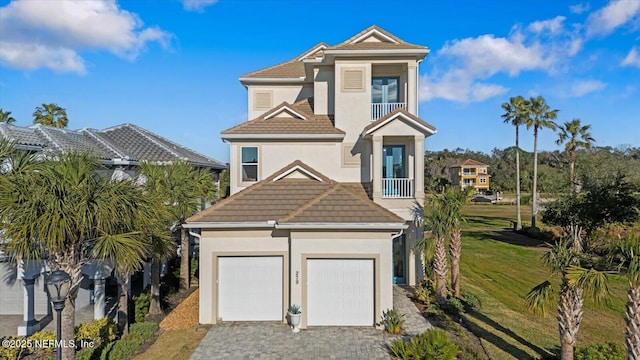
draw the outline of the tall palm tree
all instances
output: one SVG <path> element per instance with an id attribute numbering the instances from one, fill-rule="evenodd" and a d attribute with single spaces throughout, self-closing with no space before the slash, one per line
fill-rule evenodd
<path id="1" fill-rule="evenodd" d="M 100 175 L 95 171 L 101 168 L 96 159 L 86 155 L 76 154 L 65 154 L 57 158 L 37 161 L 35 156 L 22 151 L 14 151 L 10 158 L 3 160 L 11 162 L 10 169 L 0 174 L 0 223 L 5 224 L 5 237 L 12 239 L 6 246 L 7 253 L 20 260 L 42 260 L 47 256 L 48 265 L 51 270 L 61 269 L 71 275 L 71 289 L 62 314 L 62 339 L 68 342 L 74 338 L 75 299 L 82 276 L 82 267 L 89 262 L 103 260 L 115 263 L 119 274 L 126 273 L 140 268 L 148 255 L 148 242 L 140 230 L 152 222 L 154 216 L 153 204 L 132 181 L 113 181 Z M 66 346 L 63 350 L 63 358 L 72 360 L 75 356 L 75 349 Z"/>
<path id="2" fill-rule="evenodd" d="M 449 254 L 451 262 L 451 283 L 455 297 L 460 297 L 460 261 L 462 249 L 462 231 L 461 226 L 463 221 L 462 212 L 463 206 L 466 204 L 474 190 L 473 187 L 468 187 L 463 190 L 456 187 L 449 187 L 446 191 L 444 197 L 447 215 L 446 222 L 449 226 Z"/>
<path id="3" fill-rule="evenodd" d="M 63 108 L 54 103 L 48 104 L 43 104 L 37 108 L 33 114 L 34 119 L 33 123 L 48 126 L 60 128 L 66 128 L 68 124 L 68 120 L 66 112 L 66 109 Z"/>
<path id="4" fill-rule="evenodd" d="M 217 190 L 211 174 L 207 170 L 194 168 L 191 164 L 184 162 L 170 164 L 166 168 L 165 181 L 164 186 L 166 190 L 167 202 L 173 206 L 168 207 L 172 220 L 175 226 L 180 228 L 181 233 L 180 242 L 181 255 L 180 266 L 180 288 L 185 289 L 189 288 L 190 273 L 189 268 L 189 240 L 187 229 L 182 226 L 188 217 L 203 209 L 206 202 L 215 202 Z"/>
<path id="5" fill-rule="evenodd" d="M 555 131 L 557 125 L 553 122 L 557 117 L 558 109 L 552 110 L 541 95 L 537 97 L 532 97 L 527 101 L 525 106 L 527 117 L 525 120 L 526 122 L 527 129 L 533 127 L 534 131 L 534 167 L 532 195 L 532 215 L 531 226 L 535 228 L 538 210 L 537 197 L 537 172 L 538 168 L 537 153 L 537 149 L 538 133 L 540 129 L 547 128 L 551 129 Z"/>
<path id="6" fill-rule="evenodd" d="M 625 270 L 628 281 L 628 285 L 626 309 L 626 346 L 628 359 L 640 359 L 640 235 L 632 235 L 614 242 L 613 255 L 620 263 L 621 267 Z"/>
<path id="7" fill-rule="evenodd" d="M 162 314 L 160 291 L 160 267 L 162 263 L 170 258 L 175 252 L 175 248 L 172 241 L 170 229 L 172 224 L 171 204 L 169 199 L 171 180 L 167 178 L 167 165 L 162 165 L 145 162 L 141 166 L 141 181 L 146 194 L 158 198 L 160 208 L 157 225 L 153 229 L 149 229 L 151 232 L 150 237 L 152 241 L 152 257 L 150 290 L 151 298 L 149 309 L 149 315 L 155 315 Z"/>
<path id="8" fill-rule="evenodd" d="M 433 238 L 434 242 L 433 267 L 436 287 L 435 292 L 436 298 L 439 304 L 445 304 L 447 299 L 446 277 L 448 268 L 446 252 L 446 237 L 448 236 L 450 225 L 444 198 L 439 195 L 433 197 L 428 208 L 425 212 L 425 223 L 426 227 L 430 232 L 430 236 L 419 239 L 416 245 L 416 250 L 424 252 L 429 248 L 429 243 Z"/>
<path id="9" fill-rule="evenodd" d="M 570 241 L 562 240 L 553 245 L 543 257 L 543 262 L 553 274 L 560 275 L 561 280 L 557 311 L 558 328 L 561 345 L 561 360 L 573 360 L 574 350 L 577 343 L 577 336 L 583 315 L 583 296 L 588 295 L 597 303 L 603 303 L 608 296 L 609 292 L 606 275 L 591 268 L 587 269 L 578 266 L 581 253 L 576 250 Z M 526 296 L 527 307 L 538 315 L 546 315 L 548 311 L 548 306 L 554 299 L 554 293 L 551 281 L 547 280 L 532 289 Z"/>
<path id="10" fill-rule="evenodd" d="M 583 149 L 590 150 L 595 140 L 589 132 L 591 125 L 582 125 L 580 119 L 575 118 L 570 122 L 565 122 L 564 125 L 559 127 L 560 130 L 559 137 L 555 142 L 559 145 L 565 144 L 565 151 L 569 157 L 570 175 L 569 173 L 570 186 L 570 190 L 576 193 L 575 168 L 577 149 Z"/>
<path id="11" fill-rule="evenodd" d="M 502 116 L 505 123 L 509 123 L 515 127 L 515 141 L 516 151 L 515 155 L 516 167 L 516 209 L 517 215 L 516 226 L 516 230 L 522 229 L 521 210 L 520 174 L 519 140 L 519 126 L 525 124 L 527 116 L 526 111 L 526 100 L 521 96 L 517 96 L 515 97 L 511 97 L 509 103 L 503 103 L 502 108 L 506 111 Z"/>
<path id="12" fill-rule="evenodd" d="M 12 113 L 9 111 L 3 111 L 2 107 L 1 109 L 0 107 L 0 123 L 4 123 L 9 124 L 13 123 L 17 120 L 9 115 Z"/>

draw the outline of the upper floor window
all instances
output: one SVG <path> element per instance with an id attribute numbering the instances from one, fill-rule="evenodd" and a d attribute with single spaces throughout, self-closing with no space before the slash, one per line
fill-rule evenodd
<path id="1" fill-rule="evenodd" d="M 399 103 L 399 93 L 398 89 L 399 85 L 399 77 L 372 77 L 372 103 Z"/>
<path id="2" fill-rule="evenodd" d="M 258 180 L 258 147 L 241 147 L 241 156 L 242 182 L 254 182 Z"/>
<path id="3" fill-rule="evenodd" d="M 481 184 L 485 184 L 486 182 L 486 178 L 482 177 L 484 178 L 480 178 L 480 182 Z"/>
<path id="4" fill-rule="evenodd" d="M 476 175 L 476 169 L 474 168 L 464 168 L 463 173 L 465 175 Z"/>

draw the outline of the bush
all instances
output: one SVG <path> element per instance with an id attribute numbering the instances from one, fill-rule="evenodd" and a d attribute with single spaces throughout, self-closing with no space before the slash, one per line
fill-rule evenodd
<path id="1" fill-rule="evenodd" d="M 0 359 L 4 359 L 13 360 L 18 358 L 22 349 L 19 347 L 10 347 L 0 346 Z M 9 336 L 7 337 L 0 337 L 0 341 L 9 340 L 9 341 L 16 340 L 22 340 L 25 338 L 22 336 Z"/>
<path id="2" fill-rule="evenodd" d="M 461 300 L 464 307 L 464 311 L 467 312 L 477 311 L 480 309 L 481 305 L 480 299 L 476 296 L 472 294 L 465 289 L 461 289 Z"/>
<path id="3" fill-rule="evenodd" d="M 546 229 L 541 229 L 537 227 L 524 227 L 517 232 L 528 237 L 535 239 L 541 240 L 546 242 L 550 242 L 554 241 L 554 232 L 550 231 Z"/>
<path id="4" fill-rule="evenodd" d="M 391 353 L 395 356 L 402 359 L 449 360 L 454 360 L 459 350 L 457 346 L 450 339 L 446 331 L 439 329 L 431 329 L 420 335 L 412 337 L 408 340 L 398 339 L 392 341 L 388 346 Z"/>
<path id="5" fill-rule="evenodd" d="M 448 297 L 446 304 L 444 305 L 442 310 L 446 313 L 450 315 L 458 315 L 464 312 L 464 306 L 461 300 L 457 298 L 453 297 L 449 298 Z"/>
<path id="6" fill-rule="evenodd" d="M 432 304 L 427 305 L 424 311 L 424 314 L 428 316 L 435 317 L 439 317 L 443 315 L 443 312 L 441 308 L 435 303 L 430 303 Z"/>
<path id="7" fill-rule="evenodd" d="M 96 347 L 101 345 L 101 344 L 110 342 L 116 339 L 118 331 L 117 324 L 107 317 L 82 324 L 75 329 L 75 337 L 77 341 L 83 340 L 92 341 Z"/>
<path id="8" fill-rule="evenodd" d="M 144 317 L 149 311 L 150 303 L 151 299 L 151 295 L 149 291 L 145 291 L 147 292 L 142 293 L 137 297 L 135 298 L 135 302 L 134 315 L 135 323 L 139 323 L 144 321 Z"/>
<path id="9" fill-rule="evenodd" d="M 584 347 L 578 348 L 575 354 L 575 360 L 626 360 L 626 354 L 624 349 L 616 344 L 611 342 L 608 342 L 603 344 L 596 344 Z"/>
<path id="10" fill-rule="evenodd" d="M 403 319 L 405 315 L 398 313 L 395 309 L 391 309 L 383 312 L 381 321 L 378 325 L 384 326 L 385 330 L 391 334 L 398 334 L 402 332 L 403 326 L 405 320 Z"/>
<path id="11" fill-rule="evenodd" d="M 199 261 L 197 258 L 193 258 L 191 259 L 190 268 L 190 279 L 192 279 L 199 276 L 198 269 L 199 271 Z"/>
<path id="12" fill-rule="evenodd" d="M 415 288 L 415 295 L 417 300 L 427 305 L 431 303 L 431 299 L 432 297 L 430 289 L 428 287 L 421 285 L 420 285 Z"/>
<path id="13" fill-rule="evenodd" d="M 45 342 L 49 343 L 56 340 L 56 334 L 51 331 L 46 331 L 42 330 L 44 331 L 39 331 L 33 334 L 27 338 L 31 342 L 33 346 L 28 349 L 33 352 L 53 353 L 55 349 L 53 346 L 49 347 L 37 347 L 35 343 L 41 343 Z"/>
<path id="14" fill-rule="evenodd" d="M 143 343 L 136 340 L 129 340 L 123 339 L 114 343 L 109 349 L 105 348 L 102 353 L 101 359 L 108 360 L 119 360 L 128 358 L 140 349 Z"/>
<path id="15" fill-rule="evenodd" d="M 135 338 L 141 339 L 144 342 L 150 340 L 155 334 L 159 328 L 158 324 L 153 322 L 142 322 L 140 323 L 136 323 L 131 325 L 129 329 L 129 334 L 125 337 L 126 339 Z"/>

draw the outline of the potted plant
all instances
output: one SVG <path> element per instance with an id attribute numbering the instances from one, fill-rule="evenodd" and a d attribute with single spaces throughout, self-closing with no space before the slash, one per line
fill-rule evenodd
<path id="1" fill-rule="evenodd" d="M 300 306 L 298 305 L 293 304 L 289 306 L 288 313 L 289 320 L 292 327 L 292 332 L 297 333 L 301 330 L 298 327 L 300 323 L 302 314 L 300 310 Z"/>

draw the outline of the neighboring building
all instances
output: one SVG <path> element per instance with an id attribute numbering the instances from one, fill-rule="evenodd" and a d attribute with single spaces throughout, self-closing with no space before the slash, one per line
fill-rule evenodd
<path id="1" fill-rule="evenodd" d="M 424 201 L 424 140 L 436 132 L 435 128 L 418 117 L 418 65 L 429 54 L 427 47 L 407 43 L 375 25 L 336 46 L 320 43 L 290 61 L 241 76 L 240 81 L 247 88 L 249 121 L 223 131 L 221 137 L 230 144 L 230 197 L 187 220 L 187 227 L 200 229 L 200 324 L 227 321 L 284 320 L 288 305 L 297 304 L 302 306 L 302 327 L 317 325 L 354 325 L 375 326 L 384 310 L 393 308 L 393 283 L 413 285 L 423 277 L 421 257 L 412 250 L 416 240 L 422 237 L 422 205 Z"/>
<path id="2" fill-rule="evenodd" d="M 140 127 L 130 124 L 123 124 L 102 130 L 84 129 L 75 131 L 44 126 L 40 124 L 26 127 L 0 123 L 0 137 L 14 142 L 17 148 L 54 156 L 62 153 L 86 151 L 98 157 L 100 162 L 105 165 L 104 174 L 114 179 L 135 178 L 138 174 L 137 169 L 141 162 L 168 163 L 172 161 L 187 161 L 197 167 L 209 169 L 217 182 L 220 172 L 226 168 L 225 164 L 193 151 Z M 6 257 L 0 253 L 0 300 L 0 315 L 23 315 L 24 322 L 18 329 L 18 335 L 28 335 L 40 329 L 42 324 L 46 324 L 51 315 L 51 309 L 45 289 L 43 278 L 39 276 L 47 271 L 46 262 L 30 262 L 17 267 L 8 262 Z M 105 279 L 111 275 L 111 267 L 100 264 L 89 264 L 83 268 L 84 279 L 82 280 L 76 301 L 76 310 L 89 306 L 94 306 L 94 319 L 105 317 Z M 149 282 L 148 264 L 142 278 L 142 288 Z M 37 316 L 42 321 L 36 321 Z"/>
<path id="3" fill-rule="evenodd" d="M 468 187 L 474 187 L 478 193 L 484 193 L 490 189 L 490 176 L 488 173 L 488 165 L 479 162 L 471 159 L 468 159 L 460 163 L 450 166 L 449 170 L 452 183 L 459 186 L 462 190 Z"/>

